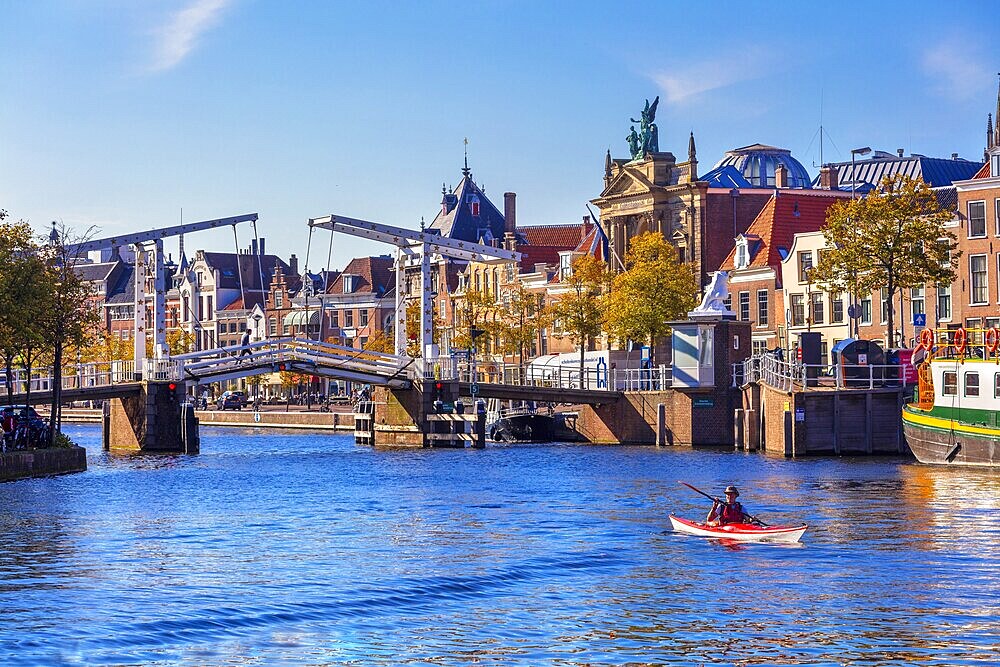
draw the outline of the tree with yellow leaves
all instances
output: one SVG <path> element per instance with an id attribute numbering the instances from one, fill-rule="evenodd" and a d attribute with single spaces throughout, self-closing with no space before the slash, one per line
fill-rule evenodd
<path id="1" fill-rule="evenodd" d="M 583 378 L 585 352 L 590 341 L 600 336 L 605 315 L 606 295 L 610 279 L 610 273 L 606 265 L 591 255 L 583 255 L 572 262 L 570 274 L 561 278 L 561 285 L 569 288 L 568 292 L 559 296 L 549 309 L 549 315 L 559 326 L 555 336 L 568 336 L 580 348 L 580 373 Z"/>
<path id="2" fill-rule="evenodd" d="M 670 334 L 668 321 L 680 319 L 696 305 L 699 291 L 694 275 L 689 267 L 680 263 L 675 248 L 659 233 L 649 232 L 632 237 L 624 257 L 625 270 L 614 277 L 607 305 L 606 326 L 609 334 L 621 342 L 630 340 L 649 344 L 653 349 L 656 339 Z"/>
<path id="3" fill-rule="evenodd" d="M 955 236 L 945 229 L 944 223 L 951 219 L 951 213 L 941 210 L 933 191 L 925 182 L 900 175 L 884 178 L 878 189 L 861 198 L 839 202 L 828 209 L 824 236 L 828 247 L 821 252 L 819 263 L 809 272 L 810 282 L 821 284 L 832 291 L 846 291 L 857 294 L 864 294 L 885 288 L 890 296 L 885 339 L 893 345 L 894 317 L 891 295 L 897 290 L 919 287 L 928 282 L 950 284 L 954 279 L 959 253 L 952 253 L 956 246 Z"/>

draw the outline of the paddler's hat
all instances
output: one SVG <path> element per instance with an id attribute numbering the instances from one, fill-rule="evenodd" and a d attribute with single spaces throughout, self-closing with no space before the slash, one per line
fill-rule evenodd
<path id="1" fill-rule="evenodd" d="M 738 489 L 734 486 L 731 485 L 727 487 L 726 488 L 724 492 L 727 495 L 732 494 L 739 497 L 739 493 Z"/>

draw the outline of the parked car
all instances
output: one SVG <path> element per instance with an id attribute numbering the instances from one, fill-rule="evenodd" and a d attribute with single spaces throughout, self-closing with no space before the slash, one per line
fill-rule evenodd
<path id="1" fill-rule="evenodd" d="M 225 391 L 218 400 L 217 406 L 219 410 L 234 409 L 240 410 L 247 405 L 246 393 L 242 391 Z"/>

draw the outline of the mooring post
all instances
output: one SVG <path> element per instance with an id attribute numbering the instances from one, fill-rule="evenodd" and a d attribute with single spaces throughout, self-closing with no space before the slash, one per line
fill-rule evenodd
<path id="1" fill-rule="evenodd" d="M 793 444 L 793 430 L 794 424 L 792 411 L 786 410 L 784 413 L 784 430 L 784 457 L 792 457 L 794 453 Z"/>
<path id="2" fill-rule="evenodd" d="M 744 411 L 741 407 L 734 410 L 734 446 L 736 450 L 741 451 L 746 450 L 745 434 Z"/>
<path id="3" fill-rule="evenodd" d="M 666 443 L 666 409 L 664 403 L 659 403 L 657 407 L 656 434 L 656 446 L 664 446 Z"/>
<path id="4" fill-rule="evenodd" d="M 485 448 L 486 444 L 486 402 L 482 399 L 477 399 L 475 403 L 476 419 L 474 427 L 475 433 L 474 447 L 479 448 Z"/>

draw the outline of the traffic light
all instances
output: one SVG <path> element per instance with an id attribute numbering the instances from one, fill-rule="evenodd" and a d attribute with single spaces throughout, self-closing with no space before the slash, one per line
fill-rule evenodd
<path id="1" fill-rule="evenodd" d="M 279 372 L 283 372 L 287 370 L 286 364 L 284 363 L 279 363 L 277 367 Z"/>
<path id="2" fill-rule="evenodd" d="M 173 392 L 177 389 L 177 384 L 173 382 L 170 382 L 167 386 L 169 390 L 169 391 Z"/>
<path id="3" fill-rule="evenodd" d="M 444 383 L 440 381 L 436 381 L 434 384 L 434 399 L 437 401 L 441 401 L 444 387 Z"/>

